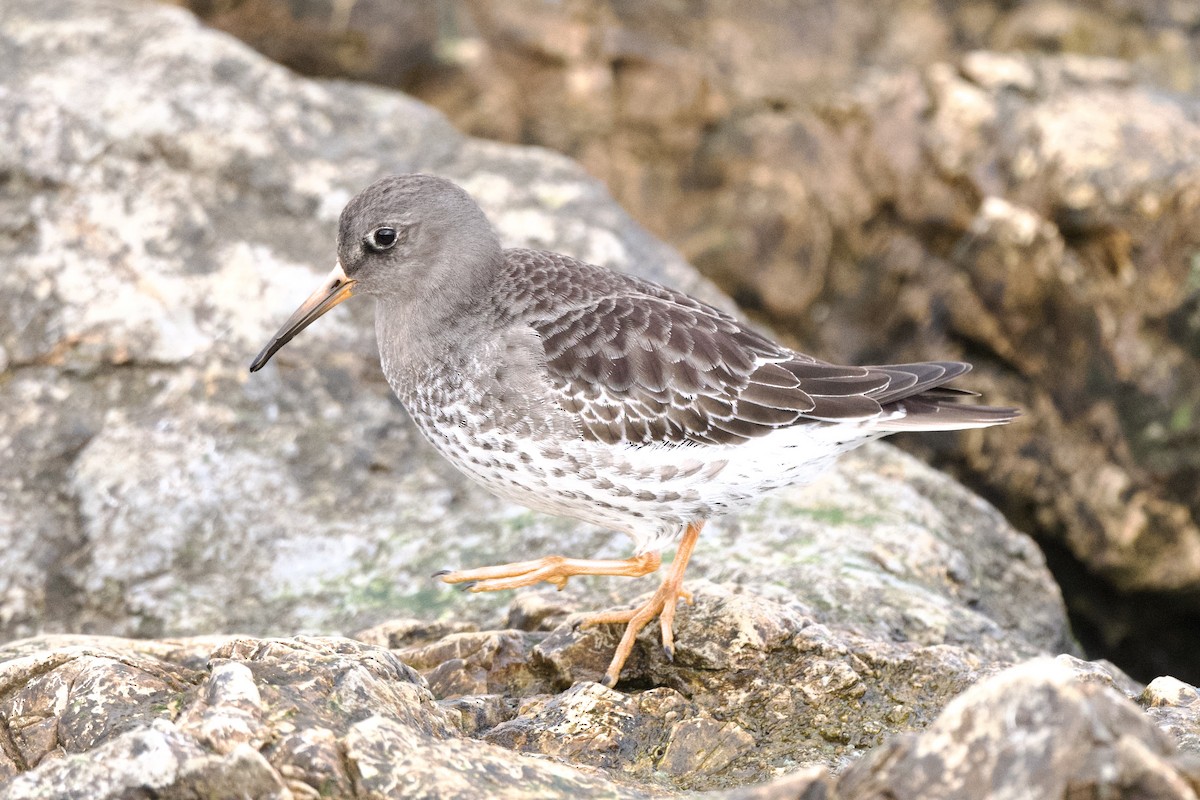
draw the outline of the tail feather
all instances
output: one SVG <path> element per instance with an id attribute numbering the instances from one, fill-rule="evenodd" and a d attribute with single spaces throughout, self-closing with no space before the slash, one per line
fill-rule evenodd
<path id="1" fill-rule="evenodd" d="M 891 379 L 883 388 L 865 393 L 879 404 L 883 413 L 872 422 L 871 429 L 881 433 L 912 431 L 954 430 L 986 427 L 1009 423 L 1021 414 L 1018 408 L 968 405 L 957 402 L 965 398 L 978 396 L 976 392 L 945 385 L 970 371 L 971 365 L 965 362 L 937 361 L 873 366 L 866 368 L 873 373 L 884 373 Z"/>
<path id="2" fill-rule="evenodd" d="M 1010 423 L 1020 415 L 1020 409 L 1011 407 L 977 406 L 959 404 L 939 393 L 927 392 L 892 404 L 887 408 L 894 413 L 879 419 L 873 427 L 877 430 L 888 432 L 913 431 L 956 430 L 987 427 Z"/>
<path id="3" fill-rule="evenodd" d="M 882 372 L 888 375 L 891 379 L 886 388 L 878 392 L 871 393 L 871 397 L 881 405 L 885 406 L 911 397 L 915 397 L 939 390 L 946 390 L 945 384 L 970 371 L 971 367 L 968 363 L 943 361 L 890 365 L 883 365 L 868 367 L 872 372 Z"/>

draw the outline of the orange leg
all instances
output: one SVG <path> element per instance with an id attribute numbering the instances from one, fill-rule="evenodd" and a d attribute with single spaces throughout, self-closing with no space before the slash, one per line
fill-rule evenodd
<path id="1" fill-rule="evenodd" d="M 671 661 L 674 657 L 673 622 L 678 600 L 682 598 L 689 603 L 693 602 L 691 593 L 682 588 L 683 576 L 704 522 L 689 523 L 667 573 L 659 587 L 647 602 L 637 608 L 626 611 L 600 613 L 590 616 L 581 623 L 582 628 L 603 624 L 626 623 L 625 631 L 602 681 L 604 685 L 611 688 L 615 685 L 625 662 L 632 651 L 638 633 L 657 616 L 660 622 L 664 652 Z"/>
<path id="2" fill-rule="evenodd" d="M 578 575 L 594 575 L 640 577 L 650 574 L 659 568 L 661 561 L 659 553 L 644 553 L 629 559 L 616 560 L 572 559 L 559 556 L 550 556 L 534 560 L 474 569 L 436 573 L 436 577 L 447 583 L 469 583 L 468 590 L 472 592 L 499 591 L 529 586 L 543 581 L 554 584 L 560 591 L 565 587 L 570 577 Z"/>

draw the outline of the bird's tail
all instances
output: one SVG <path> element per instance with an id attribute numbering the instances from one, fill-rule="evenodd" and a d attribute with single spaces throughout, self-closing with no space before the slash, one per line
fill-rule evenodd
<path id="1" fill-rule="evenodd" d="M 956 401 L 955 396 L 958 392 L 941 388 L 895 402 L 889 407 L 894 413 L 880 419 L 873 426 L 875 430 L 886 432 L 947 430 L 957 430 L 987 427 L 1010 423 L 1020 415 L 1020 409 L 1011 407 L 978 406 L 964 405 Z"/>

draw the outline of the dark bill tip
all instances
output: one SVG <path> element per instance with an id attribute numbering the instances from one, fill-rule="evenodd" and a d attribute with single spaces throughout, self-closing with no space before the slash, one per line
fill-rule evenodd
<path id="1" fill-rule="evenodd" d="M 300 332 L 321 316 L 351 296 L 355 281 L 348 278 L 339 263 L 330 274 L 321 286 L 306 299 L 280 328 L 270 341 L 259 353 L 251 363 L 249 369 L 252 374 L 263 368 L 273 356 Z"/>
<path id="2" fill-rule="evenodd" d="M 249 367 L 249 372 L 254 373 L 262 369 L 274 354 L 286 344 L 293 337 L 281 338 L 277 336 L 273 338 L 267 346 L 263 348 L 251 363 Z"/>

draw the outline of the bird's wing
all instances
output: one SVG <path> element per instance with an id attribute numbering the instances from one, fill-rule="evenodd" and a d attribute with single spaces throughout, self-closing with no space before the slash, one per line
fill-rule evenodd
<path id="1" fill-rule="evenodd" d="M 882 404 L 914 394 L 967 370 L 967 366 L 949 363 L 878 367 L 845 367 L 823 363 L 775 344 L 728 315 L 685 296 L 654 286 L 654 295 L 634 291 L 612 294 L 557 310 L 532 322 L 543 344 L 550 380 L 560 407 L 577 417 L 585 437 L 609 443 L 695 442 L 717 444 L 737 444 L 804 420 L 869 420 L 882 414 Z"/>

